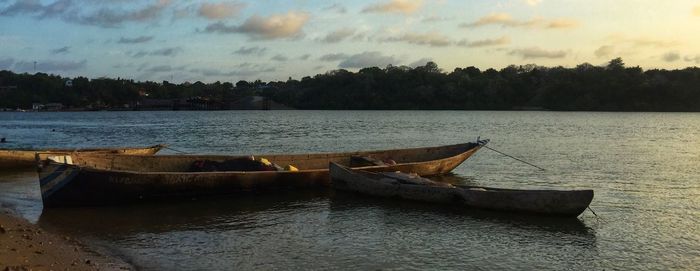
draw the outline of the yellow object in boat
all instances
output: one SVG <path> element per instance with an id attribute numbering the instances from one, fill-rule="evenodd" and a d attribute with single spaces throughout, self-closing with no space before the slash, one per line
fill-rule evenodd
<path id="1" fill-rule="evenodd" d="M 285 168 L 285 170 L 290 171 L 294 171 L 292 172 L 299 171 L 298 168 L 297 168 L 292 165 L 287 165 Z"/>
<path id="2" fill-rule="evenodd" d="M 265 158 L 260 158 L 260 162 L 268 166 L 272 165 L 272 163 L 268 160 Z"/>

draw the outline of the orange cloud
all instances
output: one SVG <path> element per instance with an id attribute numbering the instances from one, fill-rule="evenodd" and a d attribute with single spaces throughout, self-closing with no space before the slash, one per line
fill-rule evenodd
<path id="1" fill-rule="evenodd" d="M 249 35 L 251 38 L 256 39 L 264 40 L 284 38 L 294 38 L 302 35 L 302 29 L 310 17 L 307 13 L 291 11 L 285 14 L 278 14 L 267 17 L 263 17 L 255 15 L 249 18 L 239 26 L 228 26 L 220 22 L 208 25 L 203 32 L 214 33 L 240 33 Z"/>
<path id="2" fill-rule="evenodd" d="M 464 40 L 463 40 L 456 44 L 460 46 L 473 47 L 481 47 L 496 46 L 509 44 L 511 42 L 510 38 L 506 36 L 502 36 L 502 37 L 494 39 L 486 39 L 473 41 L 469 42 L 470 41 Z"/>
<path id="3" fill-rule="evenodd" d="M 369 6 L 363 9 L 362 12 L 367 13 L 403 13 L 407 14 L 412 13 L 418 10 L 422 5 L 422 0 L 390 0 L 389 2 L 381 3 Z"/>
<path id="4" fill-rule="evenodd" d="M 509 14 L 505 13 L 495 13 L 479 18 L 476 22 L 462 24 L 459 26 L 464 27 L 477 27 L 487 25 L 501 25 L 505 26 L 513 24 L 515 22 L 513 18 Z"/>
<path id="5" fill-rule="evenodd" d="M 532 27 L 550 29 L 574 28 L 579 25 L 578 21 L 571 19 L 563 18 L 547 20 L 539 17 L 528 20 L 517 20 L 507 13 L 494 13 L 480 18 L 474 22 L 468 23 L 463 23 L 459 25 L 460 27 L 471 28 L 492 25 L 499 25 L 503 27 Z"/>
<path id="6" fill-rule="evenodd" d="M 239 3 L 203 3 L 200 7 L 198 12 L 200 16 L 210 19 L 222 19 L 234 16 L 238 14 L 245 6 L 245 4 Z"/>
<path id="7" fill-rule="evenodd" d="M 578 21 L 573 20 L 569 19 L 555 19 L 548 22 L 545 27 L 548 28 L 574 28 L 578 26 L 579 25 Z"/>

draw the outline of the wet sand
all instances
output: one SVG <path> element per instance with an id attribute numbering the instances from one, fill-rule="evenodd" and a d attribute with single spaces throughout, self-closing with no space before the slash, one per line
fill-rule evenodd
<path id="1" fill-rule="evenodd" d="M 7 210 L 0 209 L 0 270 L 105 270 L 133 270 L 133 268 L 119 259 L 107 256 L 91 251 L 77 240 L 70 237 L 48 232 L 25 220 L 17 217 Z"/>

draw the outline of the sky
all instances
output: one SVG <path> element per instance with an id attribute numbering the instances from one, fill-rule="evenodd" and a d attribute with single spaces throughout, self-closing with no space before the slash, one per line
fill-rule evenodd
<path id="1" fill-rule="evenodd" d="M 395 65 L 417 66 L 433 60 L 444 71 L 473 66 L 483 69 L 529 64 L 572 67 L 585 62 L 602 66 L 614 57 L 622 57 L 627 66 L 673 69 L 700 65 L 700 1 L 672 0 L 482 0 L 361 0 L 345 1 L 295 0 L 283 1 L 261 0 L 210 1 L 160 0 L 0 0 L 0 70 L 53 73 L 68 77 L 85 76 L 91 78 L 103 77 L 176 82 L 233 82 L 259 79 L 264 81 L 296 79 L 338 69 L 354 71 L 364 67 Z"/>

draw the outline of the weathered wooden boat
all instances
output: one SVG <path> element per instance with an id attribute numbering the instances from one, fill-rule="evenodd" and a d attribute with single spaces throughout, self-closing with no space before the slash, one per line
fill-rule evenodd
<path id="1" fill-rule="evenodd" d="M 457 205 L 464 205 L 468 207 L 501 211 L 530 213 L 546 215 L 575 217 L 582 213 L 589 205 L 593 197 L 593 190 L 522 190 L 467 186 L 459 186 L 443 183 L 435 182 L 417 175 L 393 172 L 385 173 L 351 169 L 331 162 L 330 167 L 330 175 L 333 187 L 338 190 L 351 191 L 367 195 L 427 202 Z"/>
<path id="2" fill-rule="evenodd" d="M 48 207 L 57 206 L 94 205 L 173 197 L 187 197 L 271 189 L 322 187 L 330 185 L 328 170 L 329 161 L 370 171 L 405 171 L 416 172 L 427 176 L 448 173 L 479 150 L 488 140 L 478 142 L 434 147 L 358 152 L 282 155 L 237 156 L 201 155 L 121 156 L 81 153 L 52 157 L 43 161 L 39 173 L 43 204 Z M 277 165 L 291 165 L 298 170 L 282 170 L 254 169 L 242 167 L 243 161 L 250 161 L 254 156 L 256 161 L 262 157 Z"/>
<path id="3" fill-rule="evenodd" d="M 50 156 L 55 155 L 68 154 L 76 152 L 79 153 L 93 153 L 110 154 L 133 155 L 153 155 L 166 146 L 164 145 L 152 145 L 154 146 L 127 148 L 94 148 L 72 149 L 56 149 L 32 150 L 0 149 L 0 169 L 19 169 L 34 168 L 37 166 L 36 155 L 38 154 L 40 159 L 45 159 Z"/>

